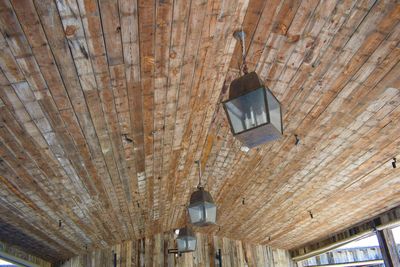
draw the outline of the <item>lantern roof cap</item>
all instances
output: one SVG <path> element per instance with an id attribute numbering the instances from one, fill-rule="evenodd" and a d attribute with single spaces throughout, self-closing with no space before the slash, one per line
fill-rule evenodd
<path id="1" fill-rule="evenodd" d="M 237 98 L 238 97 L 260 88 L 265 87 L 263 83 L 258 76 L 256 72 L 253 71 L 238 78 L 237 78 L 231 82 L 230 86 L 229 95 L 229 99 Z"/>
<path id="2" fill-rule="evenodd" d="M 186 226 L 184 227 L 179 229 L 178 239 L 184 237 L 195 237 L 193 230 L 190 227 Z"/>
<path id="3" fill-rule="evenodd" d="M 209 192 L 204 190 L 204 187 L 200 186 L 198 186 L 198 190 L 192 193 L 190 200 L 190 206 L 194 204 L 199 202 L 203 202 L 214 203 L 213 199 L 210 193 Z"/>

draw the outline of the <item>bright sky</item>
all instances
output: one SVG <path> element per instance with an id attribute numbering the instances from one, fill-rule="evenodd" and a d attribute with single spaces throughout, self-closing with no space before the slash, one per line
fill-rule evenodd
<path id="1" fill-rule="evenodd" d="M 1 259 L 0 260 L 0 266 L 8 265 L 9 266 L 12 264 L 8 262 Z"/>
<path id="2" fill-rule="evenodd" d="M 345 248 L 364 247 L 375 246 L 379 246 L 379 244 L 376 235 L 374 235 L 369 237 L 368 237 L 361 240 L 355 241 L 347 244 L 339 248 Z M 400 244 L 400 226 L 397 227 L 392 229 L 394 237 L 396 244 Z"/>
<path id="3" fill-rule="evenodd" d="M 394 237 L 396 244 L 400 244 L 400 226 L 397 227 L 392 229 Z"/>
<path id="4" fill-rule="evenodd" d="M 354 241 L 345 245 L 341 247 L 340 248 L 340 249 L 345 248 L 364 247 L 375 246 L 379 246 L 379 244 L 376 235 L 374 235 L 357 241 Z"/>

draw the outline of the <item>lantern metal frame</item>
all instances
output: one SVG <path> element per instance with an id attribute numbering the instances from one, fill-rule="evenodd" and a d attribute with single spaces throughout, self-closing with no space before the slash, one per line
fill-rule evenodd
<path id="1" fill-rule="evenodd" d="M 198 206 L 198 204 L 203 203 L 203 208 L 202 212 L 204 216 L 206 213 L 204 203 L 208 203 L 214 205 L 216 209 L 216 207 L 215 203 L 211 195 L 208 191 L 204 190 L 204 187 L 200 186 L 198 186 L 196 191 L 192 193 L 190 200 L 190 203 L 188 207 L 190 221 L 193 225 L 201 227 L 206 226 L 215 225 L 216 223 L 217 222 L 205 221 L 193 222 L 191 216 L 190 218 L 190 213 L 189 209 L 193 207 Z M 215 220 L 216 218 L 216 213 L 215 215 Z"/>
<path id="2" fill-rule="evenodd" d="M 266 111 L 270 110 L 269 109 L 267 95 L 267 90 L 271 95 L 277 102 L 281 107 L 281 104 L 279 100 L 274 96 L 272 92 L 269 88 L 262 85 L 263 86 L 258 89 L 254 90 L 250 90 L 237 96 L 233 98 L 229 98 L 229 99 L 222 102 L 226 115 L 228 112 L 227 108 L 225 104 L 231 101 L 239 98 L 253 92 L 257 90 L 262 89 L 264 99 L 265 103 Z M 227 116 L 231 131 L 234 136 L 241 134 L 245 132 L 250 131 L 263 126 L 267 125 L 271 123 L 270 116 L 269 112 L 266 112 L 267 120 L 267 122 L 248 129 L 245 129 L 239 132 L 234 132 L 233 128 L 234 129 L 230 116 Z M 280 130 L 282 134 L 283 132 L 282 114 L 282 110 L 280 107 L 281 128 Z"/>
<path id="3" fill-rule="evenodd" d="M 201 173 L 201 165 L 200 161 L 196 161 L 194 162 L 198 165 L 199 171 L 199 184 L 198 182 L 197 190 L 192 193 L 190 199 L 187 209 L 190 221 L 191 224 L 199 227 L 203 227 L 207 226 L 214 225 L 216 224 L 217 214 L 217 206 L 214 201 L 211 195 L 208 191 L 204 190 L 204 186 L 202 186 L 201 181 L 202 176 Z M 205 220 L 195 222 L 193 221 L 191 216 L 190 209 L 200 205 L 202 205 L 202 211 L 203 219 Z M 206 213 L 207 215 L 205 204 L 209 204 L 214 206 L 215 210 L 215 221 L 207 221 L 206 218 L 207 220 Z"/>
<path id="4" fill-rule="evenodd" d="M 197 248 L 197 238 L 195 234 L 192 229 L 188 226 L 186 226 L 184 227 L 179 229 L 179 233 L 176 239 L 178 243 L 178 239 L 184 239 L 190 237 L 191 237 L 194 239 L 195 243 L 194 249 L 191 249 L 179 250 L 179 247 L 177 243 L 177 247 L 176 252 L 180 254 L 181 253 L 185 253 L 194 252 Z M 185 240 L 186 244 L 186 248 L 188 248 L 188 240 Z M 170 252 L 173 253 L 174 253 L 175 249 Z"/>
<path id="5" fill-rule="evenodd" d="M 222 102 L 233 136 L 240 140 L 243 144 L 250 148 L 254 147 L 267 142 L 280 138 L 283 134 L 283 130 L 282 109 L 280 101 L 275 97 L 269 88 L 264 85 L 255 72 L 250 72 L 234 80 L 230 86 L 229 97 L 230 98 Z M 251 93 L 258 91 L 258 89 L 262 91 L 263 100 L 266 116 L 266 122 L 247 129 L 244 129 L 239 132 L 235 132 L 233 122 L 232 124 L 230 113 L 228 110 L 227 103 Z M 267 93 L 272 97 L 279 107 L 279 121 L 280 125 L 279 129 L 272 123 L 271 119 Z"/>

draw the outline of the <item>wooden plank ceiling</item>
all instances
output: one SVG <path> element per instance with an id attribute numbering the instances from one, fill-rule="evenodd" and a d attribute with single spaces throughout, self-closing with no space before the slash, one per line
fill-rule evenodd
<path id="1" fill-rule="evenodd" d="M 398 1 L 350 0 L 337 1 L 217 0 L 97 0 L 0 0 L 0 11 L 0 98 L 0 235 L 3 240 L 19 245 L 49 260 L 63 259 L 92 248 L 98 248 L 182 226 L 185 222 L 185 206 L 197 183 L 197 170 L 194 161 L 200 159 L 203 165 L 203 180 L 218 204 L 218 225 L 201 231 L 281 248 L 290 249 L 344 228 L 399 204 L 400 177 L 398 169 L 392 168 L 391 159 L 400 156 L 400 45 L 400 5 Z M 241 27 L 247 34 L 246 46 L 249 69 L 256 70 L 282 103 L 284 116 L 284 137 L 278 141 L 261 146 L 246 153 L 232 136 L 220 102 L 225 99 L 230 81 L 238 76 L 240 48 L 231 34 Z M 296 146 L 294 134 L 301 141 Z"/>

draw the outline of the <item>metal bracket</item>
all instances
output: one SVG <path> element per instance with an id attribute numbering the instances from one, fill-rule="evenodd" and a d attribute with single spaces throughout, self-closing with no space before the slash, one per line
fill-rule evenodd
<path id="1" fill-rule="evenodd" d="M 182 252 L 179 252 L 178 249 L 168 249 L 168 254 L 177 254 L 180 258 L 182 256 Z"/>
<path id="2" fill-rule="evenodd" d="M 222 256 L 221 249 L 218 249 L 216 253 L 215 258 L 217 262 L 216 262 L 218 265 L 218 267 L 222 267 Z"/>

